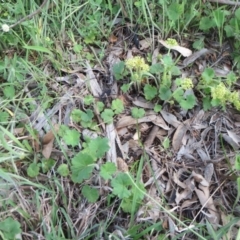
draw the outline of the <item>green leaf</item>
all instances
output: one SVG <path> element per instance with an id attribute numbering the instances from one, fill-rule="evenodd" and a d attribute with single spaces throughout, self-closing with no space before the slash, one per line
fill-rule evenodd
<path id="1" fill-rule="evenodd" d="M 89 142 L 88 147 L 91 153 L 94 157 L 99 158 L 103 157 L 105 153 L 109 150 L 110 146 L 109 145 L 108 139 L 106 138 L 96 137 L 98 138 L 93 139 Z"/>
<path id="2" fill-rule="evenodd" d="M 162 57 L 164 58 L 162 60 L 165 68 L 171 68 L 174 64 L 174 63 L 171 56 L 170 55 L 166 55 Z"/>
<path id="3" fill-rule="evenodd" d="M 215 26 L 215 23 L 213 19 L 208 17 L 201 17 L 200 24 L 199 23 L 199 28 L 204 31 L 206 31 Z"/>
<path id="4" fill-rule="evenodd" d="M 85 198 L 91 203 L 95 203 L 99 197 L 99 193 L 98 190 L 87 185 L 85 185 L 82 189 L 82 193 Z"/>
<path id="5" fill-rule="evenodd" d="M 61 176 L 65 177 L 69 175 L 69 169 L 67 164 L 62 164 L 58 167 L 57 171 Z"/>
<path id="6" fill-rule="evenodd" d="M 67 127 L 68 126 L 62 125 L 61 125 L 58 133 L 63 139 L 67 145 L 71 145 L 73 147 L 77 146 L 80 142 L 80 134 L 77 130 L 73 129 L 72 130 Z"/>
<path id="7" fill-rule="evenodd" d="M 133 109 L 132 107 L 131 113 L 133 118 L 137 119 L 142 118 L 145 114 L 145 110 L 141 108 L 134 107 Z"/>
<path id="8" fill-rule="evenodd" d="M 162 110 L 162 106 L 158 104 L 157 103 L 154 107 L 154 111 L 157 113 L 161 111 Z"/>
<path id="9" fill-rule="evenodd" d="M 13 217 L 9 217 L 4 220 L 0 222 L 0 231 L 2 231 L 4 236 L 7 240 L 12 240 L 16 239 L 16 235 L 22 232 L 21 229 L 21 224 L 17 221 L 12 218 Z"/>
<path id="10" fill-rule="evenodd" d="M 81 120 L 85 122 L 89 122 L 93 120 L 92 119 L 94 115 L 92 110 L 88 109 L 87 108 L 86 112 L 81 111 Z"/>
<path id="11" fill-rule="evenodd" d="M 234 14 L 235 14 L 235 16 L 239 21 L 240 19 L 240 8 L 237 8 L 237 9 Z"/>
<path id="12" fill-rule="evenodd" d="M 235 160 L 235 166 L 236 170 L 240 170 L 240 155 L 237 154 Z"/>
<path id="13" fill-rule="evenodd" d="M 44 47 L 40 46 L 29 46 L 25 45 L 24 48 L 26 49 L 35 51 L 40 52 L 47 53 L 51 55 L 52 55 L 52 52 L 48 49 Z"/>
<path id="14" fill-rule="evenodd" d="M 112 109 L 106 109 L 101 113 L 101 117 L 105 123 L 109 123 L 113 122 L 114 111 L 113 113 Z"/>
<path id="15" fill-rule="evenodd" d="M 144 87 L 144 93 L 146 100 L 152 100 L 157 94 L 157 88 L 154 86 L 149 85 L 151 84 L 146 84 Z"/>
<path id="16" fill-rule="evenodd" d="M 10 85 L 11 86 L 7 86 L 3 88 L 3 92 L 6 98 L 10 98 L 10 99 L 14 98 L 15 94 L 15 90 L 14 86 Z"/>
<path id="17" fill-rule="evenodd" d="M 111 109 L 114 110 L 115 114 L 119 114 L 123 112 L 124 108 L 123 102 L 119 99 L 114 99 L 116 100 L 113 100 L 111 105 Z"/>
<path id="18" fill-rule="evenodd" d="M 99 113 L 103 111 L 105 105 L 104 104 L 104 103 L 99 101 L 98 103 L 97 101 L 97 108 L 99 112 Z"/>
<path id="19" fill-rule="evenodd" d="M 194 49 L 199 50 L 203 49 L 204 47 L 204 37 L 201 37 L 201 38 L 195 41 L 194 40 L 193 47 Z"/>
<path id="20" fill-rule="evenodd" d="M 94 160 L 92 156 L 88 154 L 80 152 L 72 159 L 72 164 L 71 169 L 72 173 L 71 178 L 73 182 L 78 183 L 83 183 L 81 182 L 85 179 L 89 179 L 91 175 L 92 171 L 94 167 Z"/>
<path id="21" fill-rule="evenodd" d="M 183 109 L 188 110 L 188 109 L 192 109 L 196 103 L 196 100 L 194 95 L 187 95 L 186 98 L 186 100 L 184 100 L 180 101 L 180 105 Z"/>
<path id="22" fill-rule="evenodd" d="M 55 160 L 50 158 L 51 159 L 44 159 L 42 162 L 42 167 L 41 165 L 43 173 L 45 173 L 49 171 L 55 164 L 56 161 Z"/>
<path id="23" fill-rule="evenodd" d="M 108 163 L 103 164 L 100 169 L 100 175 L 103 179 L 107 180 L 112 178 L 112 176 L 116 171 L 117 169 L 115 164 L 111 162 L 106 162 Z"/>
<path id="24" fill-rule="evenodd" d="M 171 74 L 174 76 L 179 76 L 181 73 L 180 69 L 178 69 L 180 68 L 176 66 L 172 66 L 171 69 Z"/>
<path id="25" fill-rule="evenodd" d="M 122 61 L 119 62 L 113 65 L 113 68 L 112 68 L 114 76 L 116 79 L 116 80 L 120 80 L 123 76 L 124 69 L 125 67 L 125 63 Z"/>
<path id="26" fill-rule="evenodd" d="M 83 100 L 85 105 L 91 105 L 94 101 L 94 97 L 91 95 L 86 95 Z"/>
<path id="27" fill-rule="evenodd" d="M 169 100 L 171 98 L 172 94 L 171 90 L 169 90 L 171 89 L 165 86 L 161 86 L 159 90 L 159 96 L 161 99 L 162 100 Z"/>
<path id="28" fill-rule="evenodd" d="M 203 80 L 207 82 L 208 83 L 212 81 L 215 76 L 215 73 L 213 69 L 211 68 L 206 68 L 202 74 L 202 76 Z"/>
<path id="29" fill-rule="evenodd" d="M 77 109 L 75 109 L 71 112 L 71 116 L 72 120 L 76 123 L 79 123 L 81 120 L 81 110 Z"/>
<path id="30" fill-rule="evenodd" d="M 183 5 L 178 3 L 172 3 L 171 5 L 167 7 L 167 13 L 170 20 L 174 21 L 178 20 L 181 16 L 183 12 Z"/>
<path id="31" fill-rule="evenodd" d="M 39 173 L 39 167 L 37 163 L 31 163 L 27 169 L 27 173 L 29 177 L 36 177 Z"/>
<path id="32" fill-rule="evenodd" d="M 170 140 L 167 136 L 162 143 L 162 144 L 164 148 L 164 149 L 168 149 L 170 145 Z"/>
<path id="33" fill-rule="evenodd" d="M 203 107 L 204 111 L 207 111 L 211 109 L 212 105 L 211 106 L 211 101 L 210 97 L 204 97 L 203 100 Z"/>
<path id="34" fill-rule="evenodd" d="M 117 195 L 120 199 L 126 198 L 130 197 L 131 193 L 131 191 L 127 188 L 131 185 L 131 181 L 129 177 L 126 173 L 120 173 L 111 181 L 111 185 L 113 188 L 113 194 Z"/>
<path id="35" fill-rule="evenodd" d="M 159 63 L 155 63 L 157 64 L 152 64 L 154 65 L 150 66 L 150 73 L 154 74 L 158 74 L 163 72 L 164 71 L 164 67 L 163 64 Z"/>
<path id="36" fill-rule="evenodd" d="M 124 84 L 121 86 L 121 90 L 125 93 L 127 93 L 130 88 L 130 84 Z"/>
<path id="37" fill-rule="evenodd" d="M 225 15 L 226 17 L 229 13 L 228 11 L 218 8 L 217 9 L 213 11 L 213 15 L 215 23 L 218 28 L 222 27 L 225 21 Z"/>
<path id="38" fill-rule="evenodd" d="M 0 111 L 0 124 L 8 124 L 8 121 L 10 117 L 9 113 L 4 111 L 5 112 Z"/>
<path id="39" fill-rule="evenodd" d="M 73 47 L 73 51 L 76 53 L 81 53 L 82 49 L 83 51 L 83 46 L 79 44 L 75 44 Z"/>

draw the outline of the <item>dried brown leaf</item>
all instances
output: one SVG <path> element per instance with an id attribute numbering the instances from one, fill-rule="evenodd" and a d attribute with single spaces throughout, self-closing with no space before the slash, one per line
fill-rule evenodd
<path id="1" fill-rule="evenodd" d="M 178 121 L 176 117 L 172 114 L 164 111 L 163 109 L 161 112 L 161 114 L 162 116 L 165 121 L 169 124 L 175 127 L 176 128 L 182 123 Z"/>
<path id="2" fill-rule="evenodd" d="M 186 134 L 187 128 L 185 124 L 180 124 L 174 134 L 172 141 L 172 145 L 174 150 L 177 151 L 179 150 L 182 145 L 182 140 L 185 134 Z"/>
<path id="3" fill-rule="evenodd" d="M 118 170 L 124 172 L 128 172 L 129 171 L 128 166 L 124 160 L 122 158 L 118 157 L 117 160 L 117 164 Z"/>

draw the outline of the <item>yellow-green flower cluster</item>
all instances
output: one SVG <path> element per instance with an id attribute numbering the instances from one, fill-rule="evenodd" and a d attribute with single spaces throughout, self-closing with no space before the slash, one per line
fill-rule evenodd
<path id="1" fill-rule="evenodd" d="M 181 85 L 181 87 L 185 90 L 194 88 L 193 87 L 193 83 L 191 79 L 189 78 L 184 78 L 183 80 L 182 78 Z"/>
<path id="2" fill-rule="evenodd" d="M 229 94 L 229 100 L 239 112 L 240 109 L 240 106 L 239 93 L 236 91 L 232 92 Z"/>
<path id="3" fill-rule="evenodd" d="M 148 72 L 150 68 L 149 65 L 145 63 L 144 59 L 138 56 L 131 58 L 125 61 L 126 67 L 132 70 L 136 70 L 138 72 Z"/>
<path id="4" fill-rule="evenodd" d="M 169 38 L 166 40 L 166 44 L 171 47 L 178 46 L 178 44 L 176 40 L 171 38 Z"/>
<path id="5" fill-rule="evenodd" d="M 221 104 L 225 105 L 226 103 L 230 103 L 238 110 L 240 110 L 240 106 L 239 93 L 236 91 L 231 92 L 230 90 L 226 88 L 226 86 L 222 83 L 221 83 L 216 87 L 211 89 L 211 94 L 213 99 L 219 100 L 221 103 Z"/>
<path id="6" fill-rule="evenodd" d="M 220 83 L 218 86 L 211 88 L 211 95 L 213 99 L 218 100 L 223 104 L 224 104 L 229 100 L 228 95 L 229 97 L 229 91 L 223 83 Z"/>

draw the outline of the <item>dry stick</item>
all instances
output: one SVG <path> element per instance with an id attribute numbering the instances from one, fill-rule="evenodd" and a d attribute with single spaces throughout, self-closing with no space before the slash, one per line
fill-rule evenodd
<path id="1" fill-rule="evenodd" d="M 23 22 L 28 19 L 30 19 L 34 16 L 39 13 L 46 4 L 48 0 L 44 0 L 42 4 L 36 11 L 25 17 L 21 19 L 14 24 L 9 27 L 10 28 L 12 28 Z"/>
<path id="2" fill-rule="evenodd" d="M 215 2 L 216 3 L 229 5 L 240 6 L 240 2 L 236 2 L 227 0 L 209 0 L 209 2 Z"/>

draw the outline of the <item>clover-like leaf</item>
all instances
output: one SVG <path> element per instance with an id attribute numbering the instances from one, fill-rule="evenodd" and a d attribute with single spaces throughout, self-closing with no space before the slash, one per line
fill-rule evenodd
<path id="1" fill-rule="evenodd" d="M 80 134 L 77 130 L 73 129 L 69 129 L 66 125 L 61 125 L 59 130 L 58 133 L 63 139 L 67 145 L 71 145 L 73 147 L 77 146 L 80 142 Z"/>
<path id="2" fill-rule="evenodd" d="M 163 100 L 169 100 L 171 98 L 172 94 L 171 90 L 169 90 L 171 89 L 165 86 L 161 86 L 159 90 L 159 97 Z"/>
<path id="3" fill-rule="evenodd" d="M 99 193 L 98 190 L 87 185 L 85 185 L 82 189 L 82 193 L 85 198 L 91 203 L 92 203 L 96 202 L 99 197 Z"/>
<path id="4" fill-rule="evenodd" d="M 111 109 L 114 110 L 115 114 L 119 114 L 123 112 L 124 108 L 123 102 L 119 99 L 114 99 L 116 100 L 113 100 L 111 105 Z"/>
<path id="5" fill-rule="evenodd" d="M 131 181 L 129 177 L 126 173 L 120 173 L 112 180 L 111 184 L 113 188 L 113 194 L 117 195 L 119 198 L 124 199 L 122 198 L 127 198 L 131 195 L 131 191 L 127 188 L 131 185 Z"/>
<path id="6" fill-rule="evenodd" d="M 120 80 L 123 76 L 124 69 L 125 67 L 125 63 L 122 61 L 119 62 L 113 65 L 113 69 L 112 67 L 114 76 L 116 79 L 116 80 Z"/>
<path id="7" fill-rule="evenodd" d="M 100 169 L 100 176 L 106 180 L 110 179 L 112 178 L 112 174 L 114 174 L 115 173 L 117 169 L 115 164 L 111 162 L 106 162 L 108 163 L 103 164 Z"/>
<path id="8" fill-rule="evenodd" d="M 133 118 L 137 119 L 142 118 L 145 114 L 145 110 L 141 108 L 134 107 L 133 109 L 132 107 L 131 113 Z"/>
<path id="9" fill-rule="evenodd" d="M 58 167 L 57 171 L 61 176 L 65 177 L 69 175 L 69 169 L 67 164 L 62 164 Z"/>
<path id="10" fill-rule="evenodd" d="M 85 179 L 89 179 L 91 175 L 92 171 L 94 167 L 94 158 L 90 155 L 85 153 L 79 152 L 72 160 L 72 164 L 71 169 L 72 173 L 71 177 L 72 181 L 76 183 L 80 183 Z"/>
<path id="11" fill-rule="evenodd" d="M 157 88 L 154 86 L 149 85 L 151 84 L 146 84 L 144 87 L 144 95 L 147 101 L 148 100 L 152 100 L 157 94 Z"/>
<path id="12" fill-rule="evenodd" d="M 16 239 L 16 235 L 20 233 L 21 233 L 21 224 L 17 221 L 12 218 L 13 217 L 9 217 L 2 221 L 0 221 L 0 230 L 5 238 L 6 239 L 11 240 Z"/>
<path id="13" fill-rule="evenodd" d="M 105 123 L 109 123 L 113 122 L 113 119 L 114 113 L 112 109 L 105 109 L 101 114 L 101 116 Z"/>
<path id="14" fill-rule="evenodd" d="M 36 163 L 31 163 L 27 169 L 27 173 L 29 177 L 36 177 L 39 173 L 40 168 L 38 164 Z"/>
<path id="15" fill-rule="evenodd" d="M 186 98 L 186 100 L 182 99 L 184 100 L 180 101 L 180 105 L 183 109 L 188 110 L 188 109 L 192 109 L 196 103 L 196 99 L 194 95 L 190 94 L 192 95 L 187 95 Z"/>
<path id="16" fill-rule="evenodd" d="M 106 138 L 96 137 L 98 138 L 92 139 L 91 140 L 88 145 L 88 148 L 91 154 L 92 155 L 97 158 L 99 158 L 103 157 L 105 153 L 109 150 L 110 146 L 109 147 L 108 139 Z"/>

